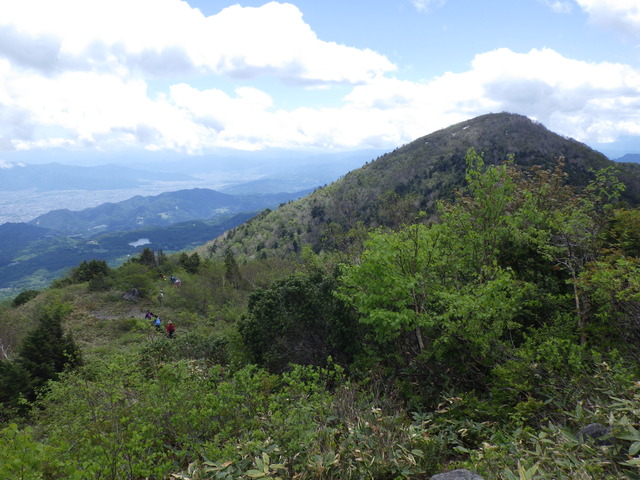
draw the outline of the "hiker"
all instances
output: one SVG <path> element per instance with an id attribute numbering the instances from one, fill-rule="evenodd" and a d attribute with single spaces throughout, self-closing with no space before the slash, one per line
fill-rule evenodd
<path id="1" fill-rule="evenodd" d="M 156 316 L 155 321 L 154 319 L 154 323 L 156 330 L 157 331 L 161 331 L 161 320 L 159 316 Z"/>
<path id="2" fill-rule="evenodd" d="M 155 315 L 149 310 L 148 309 L 145 315 L 145 319 L 150 320 L 154 317 L 157 317 L 157 315 Z"/>
<path id="3" fill-rule="evenodd" d="M 173 338 L 174 333 L 175 331 L 175 327 L 171 321 L 170 320 L 166 328 L 167 333 L 169 338 Z"/>
<path id="4" fill-rule="evenodd" d="M 160 305 L 161 305 L 163 300 L 164 294 L 164 292 L 162 288 L 159 293 L 157 298 Z"/>

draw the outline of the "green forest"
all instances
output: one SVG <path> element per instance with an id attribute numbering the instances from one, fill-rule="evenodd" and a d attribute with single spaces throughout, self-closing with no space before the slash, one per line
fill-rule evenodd
<path id="1" fill-rule="evenodd" d="M 370 228 L 358 221 L 325 229 L 332 236 L 323 249 L 301 244 L 287 254 L 249 258 L 220 247 L 167 255 L 148 249 L 115 269 L 98 260 L 84 261 L 44 291 L 28 290 L 0 305 L 0 478 L 53 480 L 364 479 L 379 480 L 424 479 L 462 467 L 488 479 L 640 479 L 640 210 L 623 202 L 625 188 L 612 167 L 599 169 L 586 186 L 571 186 L 562 157 L 553 168 L 517 168 L 512 161 L 488 166 L 479 152 L 468 151 L 464 186 L 428 214 L 388 196 L 387 210 L 402 221 Z M 177 327 L 171 339 L 165 330 L 169 320 Z"/>

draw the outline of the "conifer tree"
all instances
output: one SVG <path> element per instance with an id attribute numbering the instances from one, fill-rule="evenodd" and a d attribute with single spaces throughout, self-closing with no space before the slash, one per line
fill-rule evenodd
<path id="1" fill-rule="evenodd" d="M 200 255 L 196 252 L 191 255 L 186 254 L 188 253 L 182 252 L 179 258 L 179 262 L 186 271 L 191 274 L 196 274 L 199 270 L 201 263 Z"/>
<path id="2" fill-rule="evenodd" d="M 19 400 L 28 394 L 29 390 L 29 378 L 27 372 L 16 362 L 4 358 L 0 363 L 0 423 L 10 418 L 14 415 L 24 413 L 25 405 Z"/>
<path id="3" fill-rule="evenodd" d="M 78 366 L 81 362 L 81 358 L 79 350 L 70 334 L 65 335 L 62 328 L 62 320 L 71 308 L 65 304 L 56 303 L 45 310 L 39 320 L 37 327 L 26 336 L 20 347 L 17 361 L 20 366 L 28 375 L 30 386 L 30 398 L 34 399 L 38 391 L 50 380 L 55 380 L 66 367 Z"/>
<path id="4" fill-rule="evenodd" d="M 137 261 L 142 264 L 152 268 L 157 266 L 157 260 L 155 255 L 153 251 L 149 248 L 145 247 L 140 255 L 139 259 Z"/>
<path id="5" fill-rule="evenodd" d="M 89 281 L 98 277 L 103 277 L 109 274 L 109 268 L 106 262 L 107 261 L 94 259 L 88 262 L 86 261 L 81 262 L 72 272 L 71 279 L 74 283 L 81 283 Z"/>
<path id="6" fill-rule="evenodd" d="M 238 265 L 234 256 L 232 252 L 227 252 L 224 262 L 225 268 L 225 273 L 224 277 L 225 281 L 232 285 L 236 287 L 240 286 L 242 282 L 242 277 Z"/>

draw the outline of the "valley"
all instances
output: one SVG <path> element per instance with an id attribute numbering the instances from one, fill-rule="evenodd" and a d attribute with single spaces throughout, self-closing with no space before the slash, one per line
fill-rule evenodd
<path id="1" fill-rule="evenodd" d="M 369 160 L 375 152 L 368 151 L 320 155 L 286 154 L 289 161 L 284 165 L 276 161 L 280 157 L 256 153 L 240 157 L 174 159 L 164 158 L 162 163 L 151 168 L 145 166 L 145 158 L 138 158 L 127 166 L 111 164 L 84 167 L 60 164 L 6 165 L 0 169 L 0 293 L 0 298 L 9 298 L 24 289 L 41 289 L 83 260 L 102 259 L 114 267 L 136 253 L 138 239 L 149 236 L 153 240 L 144 245 L 168 253 L 195 248 L 267 208 L 273 208 L 306 195 L 313 189 L 331 182 Z M 29 239 L 33 232 L 23 236 L 24 223 L 42 228 L 36 241 Z"/>
<path id="2" fill-rule="evenodd" d="M 203 187 L 204 181 L 199 181 L 152 184 L 143 187 L 102 190 L 66 190 L 42 191 L 33 189 L 8 191 L 0 191 L 0 224 L 10 222 L 28 222 L 39 216 L 54 210 L 62 209 L 81 210 L 98 206 L 105 203 L 114 203 L 127 200 L 137 195 L 151 196 L 166 192 L 190 188 Z"/>

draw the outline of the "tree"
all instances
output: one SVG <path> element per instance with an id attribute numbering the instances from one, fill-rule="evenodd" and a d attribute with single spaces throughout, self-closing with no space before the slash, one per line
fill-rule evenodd
<path id="1" fill-rule="evenodd" d="M 0 359 L 0 423 L 11 418 L 17 414 L 22 414 L 26 412 L 26 404 L 20 400 L 26 398 L 30 393 L 29 373 L 17 362 L 6 359 Z"/>
<path id="2" fill-rule="evenodd" d="M 153 251 L 149 247 L 145 247 L 136 261 L 151 268 L 157 267 L 158 263 L 156 257 Z"/>
<path id="3" fill-rule="evenodd" d="M 344 267 L 341 279 L 341 297 L 351 303 L 363 315 L 362 321 L 372 327 L 381 341 L 392 339 L 410 329 L 415 332 L 418 352 L 443 358 L 450 350 L 463 344 L 470 354 L 478 359 L 489 354 L 506 331 L 518 327 L 514 321 L 527 287 L 515 279 L 510 271 L 490 264 L 478 269 L 467 260 L 473 254 L 464 251 L 474 247 L 463 237 L 455 237 L 447 225 L 428 226 L 417 224 L 395 233 L 376 233 L 371 236 L 359 264 Z"/>
<path id="4" fill-rule="evenodd" d="M 605 231 L 605 240 L 609 249 L 617 251 L 622 255 L 640 257 L 640 209 L 632 209 L 619 208 L 612 211 L 608 228 Z"/>
<path id="5" fill-rule="evenodd" d="M 201 263 L 200 255 L 196 252 L 191 255 L 189 255 L 183 251 L 180 255 L 179 260 L 180 265 L 184 268 L 186 272 L 192 274 L 196 274 L 199 270 Z"/>
<path id="6" fill-rule="evenodd" d="M 153 282 L 155 278 L 154 272 L 148 267 L 136 262 L 127 262 L 119 267 L 116 272 L 116 279 L 121 289 L 127 291 L 134 288 L 138 290 L 141 297 L 148 297 L 155 288 Z"/>
<path id="7" fill-rule="evenodd" d="M 475 345 L 479 351 L 487 352 L 506 329 L 515 326 L 510 323 L 518 310 L 518 302 L 526 290 L 525 286 L 517 281 L 510 269 L 501 267 L 497 261 L 506 239 L 510 237 L 511 224 L 509 219 L 515 203 L 515 186 L 505 165 L 484 169 L 482 157 L 471 150 L 468 155 L 467 191 L 460 195 L 458 204 L 441 206 L 441 223 L 432 225 L 414 224 L 393 233 L 377 232 L 370 236 L 359 264 L 345 267 L 341 278 L 343 298 L 350 300 L 364 316 L 363 321 L 370 324 L 381 338 L 392 338 L 407 329 L 415 330 L 417 343 L 420 353 L 426 348 L 423 333 L 426 328 L 431 350 L 453 338 Z"/>
<path id="8" fill-rule="evenodd" d="M 72 270 L 71 279 L 74 283 L 82 283 L 87 282 L 95 278 L 107 276 L 110 270 L 105 260 L 96 260 L 94 259 L 88 262 L 86 261 L 81 262 L 77 267 Z"/>
<path id="9" fill-rule="evenodd" d="M 237 288 L 243 283 L 243 280 L 236 260 L 232 252 L 229 250 L 225 256 L 224 263 L 225 269 L 224 280 L 229 283 L 233 286 Z"/>
<path id="10" fill-rule="evenodd" d="M 47 308 L 39 319 L 38 325 L 24 339 L 19 349 L 17 361 L 19 366 L 28 374 L 30 386 L 30 398 L 34 399 L 40 389 L 50 380 L 54 380 L 65 368 L 77 366 L 81 363 L 81 355 L 79 350 L 70 334 L 65 335 L 62 328 L 62 320 L 70 311 L 70 306 L 60 303 L 55 303 Z"/>
<path id="11" fill-rule="evenodd" d="M 28 302 L 32 299 L 36 297 L 40 293 L 38 290 L 28 289 L 30 290 L 25 290 L 19 293 L 12 301 L 12 306 L 17 307 Z"/>
<path id="12" fill-rule="evenodd" d="M 293 364 L 322 366 L 330 356 L 337 364 L 350 364 L 358 346 L 359 331 L 355 311 L 334 295 L 336 279 L 316 271 L 307 274 L 297 274 L 278 281 L 266 288 L 256 290 L 249 298 L 248 312 L 239 325 L 239 330 L 244 343 L 252 354 L 257 363 L 275 372 L 285 371 Z"/>
<path id="13" fill-rule="evenodd" d="M 428 225 L 418 223 L 393 232 L 378 231 L 370 235 L 358 263 L 344 266 L 340 280 L 340 295 L 362 314 L 361 321 L 371 326 L 381 342 L 403 342 L 409 331 L 415 336 L 414 345 L 399 343 L 400 353 L 409 363 L 420 362 L 416 369 L 438 378 L 446 370 L 459 372 L 457 378 L 469 382 L 475 376 L 480 383 L 486 371 L 505 357 L 522 334 L 526 317 L 523 313 L 529 304 L 533 302 L 537 287 L 524 277 L 519 277 L 511 266 L 502 262 L 515 245 L 532 241 L 536 224 L 530 226 L 531 231 L 524 236 L 517 233 L 527 216 L 523 194 L 518 191 L 515 172 L 509 164 L 485 168 L 481 156 L 471 150 L 468 155 L 467 187 L 459 193 L 455 203 L 441 205 L 439 223 Z"/>
<path id="14" fill-rule="evenodd" d="M 584 326 L 585 332 L 590 334 L 590 338 L 598 338 L 599 342 L 608 341 L 616 350 L 626 347 L 626 351 L 635 356 L 636 360 L 640 358 L 640 314 L 640 210 L 618 208 L 613 211 L 602 235 L 603 241 L 593 260 L 585 265 L 576 281 L 576 289 L 588 299 L 590 324 Z"/>
<path id="15" fill-rule="evenodd" d="M 574 305 L 577 327 L 581 345 L 586 343 L 586 326 L 588 319 L 588 300 L 583 291 L 579 278 L 589 264 L 599 259 L 603 242 L 605 229 L 610 220 L 612 212 L 612 202 L 617 201 L 625 186 L 617 179 L 615 169 L 607 168 L 597 172 L 593 181 L 589 183 L 582 194 L 574 194 L 550 213 L 550 226 L 551 234 L 549 243 L 542 246 L 544 252 L 556 262 L 557 266 L 567 273 L 573 293 Z"/>

